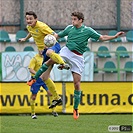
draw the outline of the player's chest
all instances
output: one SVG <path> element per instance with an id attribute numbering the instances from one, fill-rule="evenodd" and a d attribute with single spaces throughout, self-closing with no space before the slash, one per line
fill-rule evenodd
<path id="1" fill-rule="evenodd" d="M 82 29 L 74 29 L 69 32 L 68 37 L 73 38 L 78 38 L 83 36 L 87 36 L 88 34 L 86 30 L 81 28 Z"/>
<path id="2" fill-rule="evenodd" d="M 30 30 L 30 35 L 31 33 L 32 37 L 37 37 L 42 36 L 42 33 L 40 29 L 37 28 L 35 29 Z"/>
<path id="3" fill-rule="evenodd" d="M 42 66 L 42 61 L 37 61 L 36 63 L 36 67 L 39 68 Z"/>

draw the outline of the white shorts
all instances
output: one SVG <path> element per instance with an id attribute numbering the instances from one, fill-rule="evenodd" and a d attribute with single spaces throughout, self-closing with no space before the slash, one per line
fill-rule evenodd
<path id="1" fill-rule="evenodd" d="M 80 76 L 82 74 L 84 67 L 84 60 L 83 55 L 78 55 L 69 50 L 65 45 L 60 51 L 60 55 L 63 59 L 64 61 L 70 65 L 70 68 L 71 72 L 74 72 L 79 74 Z"/>

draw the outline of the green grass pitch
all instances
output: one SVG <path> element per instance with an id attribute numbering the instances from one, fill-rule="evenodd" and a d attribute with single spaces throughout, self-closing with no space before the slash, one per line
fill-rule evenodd
<path id="1" fill-rule="evenodd" d="M 109 133 L 108 128 L 109 125 L 132 125 L 133 122 L 132 121 L 133 119 L 132 114 L 80 114 L 80 116 L 78 120 L 74 120 L 71 114 L 67 115 L 63 114 L 59 114 L 59 116 L 57 117 L 55 117 L 49 114 L 49 115 L 43 114 L 45 115 L 37 115 L 38 117 L 38 119 L 31 119 L 30 115 L 1 115 L 0 118 L 0 133 Z M 121 132 L 124 133 L 128 133 L 126 132 Z"/>

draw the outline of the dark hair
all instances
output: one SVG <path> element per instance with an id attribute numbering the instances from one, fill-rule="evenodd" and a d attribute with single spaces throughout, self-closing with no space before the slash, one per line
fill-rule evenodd
<path id="1" fill-rule="evenodd" d="M 76 16 L 80 21 L 81 18 L 83 23 L 84 19 L 84 14 L 80 12 L 74 12 L 70 15 L 72 16 Z"/>
<path id="2" fill-rule="evenodd" d="M 36 12 L 31 11 L 26 12 L 26 15 L 33 15 L 36 20 L 37 16 L 35 13 Z"/>

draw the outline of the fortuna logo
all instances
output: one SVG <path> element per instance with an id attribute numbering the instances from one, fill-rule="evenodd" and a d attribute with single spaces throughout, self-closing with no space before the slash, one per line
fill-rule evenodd
<path id="1" fill-rule="evenodd" d="M 36 32 L 38 32 L 38 29 L 36 29 Z"/>

